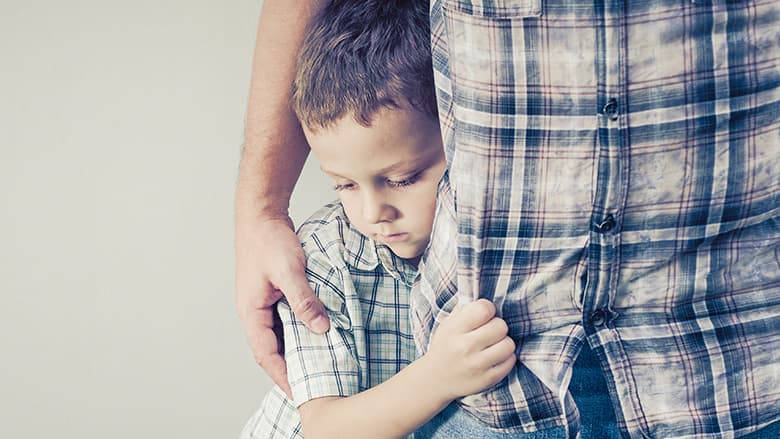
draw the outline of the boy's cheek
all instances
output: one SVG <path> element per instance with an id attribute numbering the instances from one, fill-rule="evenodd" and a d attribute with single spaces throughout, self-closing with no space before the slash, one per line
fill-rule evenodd
<path id="1" fill-rule="evenodd" d="M 341 202 L 344 209 L 346 215 L 350 223 L 357 228 L 360 232 L 366 234 L 362 227 L 363 225 L 360 221 L 359 214 L 361 210 L 359 204 L 356 206 L 354 200 L 350 200 L 349 197 L 345 197 L 340 194 L 339 199 Z"/>

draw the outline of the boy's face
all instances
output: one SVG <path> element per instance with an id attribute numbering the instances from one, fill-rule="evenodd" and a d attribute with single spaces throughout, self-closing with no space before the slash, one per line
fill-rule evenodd
<path id="1" fill-rule="evenodd" d="M 305 129 L 307 139 L 324 172 L 334 179 L 339 196 L 350 222 L 363 234 L 390 247 L 395 254 L 416 264 L 428 243 L 434 215 L 437 186 L 446 165 L 438 123 L 427 116 L 416 111 L 382 109 L 375 116 L 370 127 L 361 126 L 350 116 L 345 117 L 333 126 L 313 133 Z"/>

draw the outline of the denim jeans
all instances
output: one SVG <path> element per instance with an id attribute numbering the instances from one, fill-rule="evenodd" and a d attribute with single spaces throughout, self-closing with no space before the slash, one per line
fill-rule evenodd
<path id="1" fill-rule="evenodd" d="M 606 383 L 595 355 L 586 344 L 576 359 L 569 389 L 580 411 L 581 425 L 581 439 L 609 439 L 621 437 L 618 429 L 613 407 L 608 394 Z M 455 438 L 494 439 L 567 439 L 566 427 L 556 427 L 531 433 L 506 433 L 492 430 L 464 411 L 459 409 L 457 404 L 453 403 L 415 432 L 415 439 L 451 439 Z"/>
<path id="2" fill-rule="evenodd" d="M 578 407 L 581 423 L 581 439 L 614 439 L 621 438 L 603 374 L 600 370 L 596 356 L 586 344 L 576 360 L 569 389 Z M 531 433 L 505 433 L 492 430 L 464 411 L 459 409 L 454 402 L 415 432 L 415 439 L 454 439 L 458 438 L 483 439 L 567 439 L 565 427 L 556 427 Z M 761 430 L 742 437 L 744 439 L 780 439 L 780 422 L 775 422 Z"/>
<path id="3" fill-rule="evenodd" d="M 780 421 L 775 421 L 775 422 L 764 428 L 760 430 L 743 437 L 740 439 L 775 439 L 780 438 Z"/>
<path id="4" fill-rule="evenodd" d="M 456 403 L 452 403 L 427 423 L 419 428 L 414 434 L 414 439 L 507 439 L 511 438 L 534 439 L 567 439 L 565 427 L 557 427 L 532 433 L 504 433 L 490 429 L 475 418 L 459 408 Z"/>

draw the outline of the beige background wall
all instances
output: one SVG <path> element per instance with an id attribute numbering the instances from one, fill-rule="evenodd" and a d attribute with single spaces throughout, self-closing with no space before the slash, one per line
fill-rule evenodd
<path id="1" fill-rule="evenodd" d="M 241 142 L 252 51 L 260 1 L 152 0 L 123 1 L 111 0 L 0 0 L 0 438 L 236 438 L 245 419 L 252 413 L 270 384 L 252 360 L 234 309 L 232 229 L 232 197 Z M 313 165 L 309 166 L 292 204 L 296 221 L 333 196 Z"/>

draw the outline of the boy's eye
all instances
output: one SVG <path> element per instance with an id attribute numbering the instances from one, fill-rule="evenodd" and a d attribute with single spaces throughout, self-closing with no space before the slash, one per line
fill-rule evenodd
<path id="1" fill-rule="evenodd" d="M 341 191 L 354 189 L 357 186 L 353 183 L 340 183 L 342 184 L 337 184 L 334 186 L 334 190 L 337 191 Z"/>
<path id="2" fill-rule="evenodd" d="M 411 176 L 411 177 L 400 180 L 393 180 L 387 179 L 387 185 L 393 188 L 398 188 L 408 186 L 416 183 L 419 179 L 422 173 L 420 172 Z"/>

